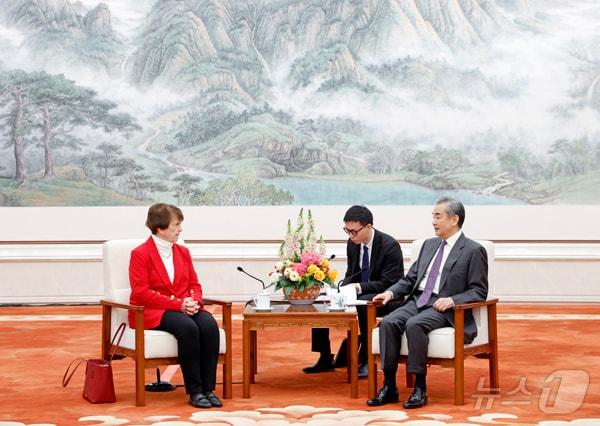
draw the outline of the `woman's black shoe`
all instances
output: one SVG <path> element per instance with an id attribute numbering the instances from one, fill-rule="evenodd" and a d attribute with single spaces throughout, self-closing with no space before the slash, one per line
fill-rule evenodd
<path id="1" fill-rule="evenodd" d="M 189 399 L 189 403 L 193 406 L 197 408 L 210 408 L 213 406 L 207 397 L 204 393 L 198 393 L 194 394 L 191 394 Z"/>
<path id="2" fill-rule="evenodd" d="M 211 392 L 206 392 L 205 395 L 212 407 L 222 407 L 223 405 L 221 401 L 214 393 L 215 392 L 209 391 Z"/>

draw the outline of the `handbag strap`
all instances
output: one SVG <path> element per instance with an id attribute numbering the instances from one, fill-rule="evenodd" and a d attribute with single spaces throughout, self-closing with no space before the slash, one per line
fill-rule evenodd
<path id="1" fill-rule="evenodd" d="M 87 362 L 88 359 L 80 357 L 81 358 L 76 358 L 70 363 L 65 372 L 63 377 L 62 382 L 63 387 L 66 387 L 79 366 L 83 363 Z M 117 329 L 111 341 L 111 348 L 109 354 L 110 356 L 107 362 L 111 363 L 116 351 L 115 347 L 119 345 L 124 333 L 126 327 L 126 323 L 122 322 Z M 116 346 L 114 345 L 116 339 Z"/>
<path id="2" fill-rule="evenodd" d="M 70 363 L 65 372 L 63 377 L 62 382 L 63 387 L 66 387 L 70 381 L 73 375 L 76 371 L 77 369 L 82 363 L 87 362 L 87 358 L 76 358 Z M 69 371 L 72 367 L 72 370 L 69 375 Z M 72 366 L 76 363 L 74 367 Z"/>
<path id="3" fill-rule="evenodd" d="M 125 331 L 126 327 L 126 323 L 122 322 L 117 329 L 111 341 L 109 355 L 110 355 L 108 360 L 106 362 L 111 363 L 114 356 L 116 352 L 116 348 L 120 343 Z M 116 343 L 115 345 L 115 341 L 116 339 Z"/>

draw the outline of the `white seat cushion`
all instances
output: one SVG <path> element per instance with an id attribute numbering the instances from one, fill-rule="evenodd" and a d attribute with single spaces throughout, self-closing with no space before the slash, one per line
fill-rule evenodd
<path id="1" fill-rule="evenodd" d="M 177 357 L 178 353 L 177 342 L 174 336 L 168 332 L 156 330 L 145 330 L 144 334 L 145 358 Z M 126 309 L 113 308 L 112 327 L 113 336 L 118 326 L 123 322 L 128 323 L 128 315 Z M 135 349 L 135 330 L 128 326 L 125 331 L 121 341 L 120 346 L 133 350 Z M 129 304 L 130 289 L 124 289 L 113 290 L 113 298 L 115 302 Z M 219 353 L 222 354 L 226 353 L 226 344 L 225 331 L 220 328 L 220 340 Z"/>
<path id="2" fill-rule="evenodd" d="M 177 342 L 174 336 L 168 332 L 156 330 L 144 330 L 144 336 L 145 358 L 177 357 L 178 353 Z M 135 349 L 135 330 L 127 326 L 121 341 L 120 346 L 133 350 Z M 219 353 L 223 355 L 226 351 L 226 346 L 225 331 L 219 328 L 220 340 Z"/>
<path id="3" fill-rule="evenodd" d="M 450 359 L 454 358 L 454 339 L 455 329 L 452 327 L 445 327 L 429 332 L 428 356 L 435 358 L 446 358 Z M 488 343 L 487 312 L 486 307 L 473 309 L 473 314 L 477 327 L 478 333 L 473 342 L 464 346 L 466 348 Z M 379 329 L 375 328 L 372 332 L 372 354 L 380 354 L 379 335 Z M 403 333 L 402 338 L 400 355 L 408 355 L 408 349 L 406 333 Z"/>

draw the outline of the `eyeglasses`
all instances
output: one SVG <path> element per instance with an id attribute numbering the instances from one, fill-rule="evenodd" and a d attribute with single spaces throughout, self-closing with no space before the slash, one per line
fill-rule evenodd
<path id="1" fill-rule="evenodd" d="M 347 228 L 348 227 L 343 227 L 344 232 L 351 236 L 355 237 L 360 231 L 366 227 L 366 225 L 356 230 L 352 230 Z"/>

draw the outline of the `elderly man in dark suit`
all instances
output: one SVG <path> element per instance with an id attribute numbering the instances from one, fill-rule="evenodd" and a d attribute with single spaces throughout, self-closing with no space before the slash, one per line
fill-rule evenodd
<path id="1" fill-rule="evenodd" d="M 453 325 L 454 319 L 453 308 L 455 304 L 461 304 L 486 300 L 488 290 L 488 275 L 487 254 L 483 246 L 465 236 L 462 232 L 462 227 L 465 217 L 465 208 L 459 201 L 445 197 L 438 200 L 434 208 L 432 224 L 437 237 L 425 241 L 417 259 L 411 266 L 406 276 L 382 293 L 375 296 L 372 300 L 380 300 L 384 305 L 399 297 L 407 296 L 404 305 L 383 318 L 379 326 L 380 340 L 380 350 L 384 375 L 384 385 L 375 398 L 367 401 L 369 406 L 377 406 L 399 401 L 399 393 L 396 386 L 396 376 L 402 334 L 406 332 L 408 347 L 407 372 L 415 374 L 415 388 L 403 407 L 407 409 L 423 407 L 427 402 L 426 376 L 427 366 L 428 333 L 435 329 Z M 465 317 L 465 343 L 471 342 L 476 335 L 476 326 L 470 311 Z"/>
<path id="2" fill-rule="evenodd" d="M 347 270 L 342 285 L 354 286 L 359 299 L 370 300 L 377 294 L 386 289 L 401 278 L 404 272 L 402 252 L 399 244 L 393 237 L 373 228 L 373 216 L 369 209 L 363 206 L 356 205 L 349 208 L 344 217 L 344 230 L 349 236 L 347 244 Z M 347 358 L 345 350 L 339 351 L 334 363 L 329 336 L 329 328 L 317 328 L 312 330 L 312 351 L 321 353 L 318 361 L 312 366 L 303 368 L 304 373 L 317 373 L 327 371 L 332 371 L 336 367 L 345 367 Z M 367 357 L 367 318 L 365 306 L 357 306 L 360 334 L 359 366 L 358 375 L 360 379 L 368 376 Z M 391 304 L 378 311 L 378 315 L 384 315 L 401 304 Z M 342 348 L 346 347 L 343 343 Z"/>

